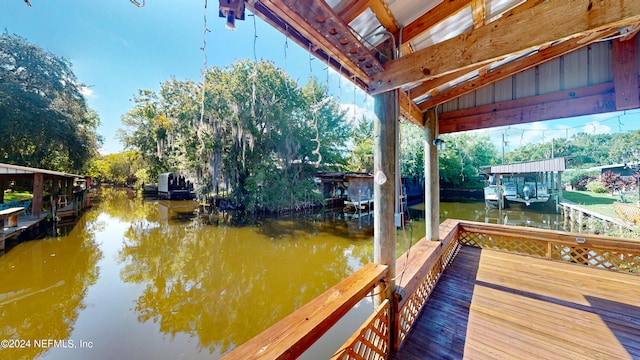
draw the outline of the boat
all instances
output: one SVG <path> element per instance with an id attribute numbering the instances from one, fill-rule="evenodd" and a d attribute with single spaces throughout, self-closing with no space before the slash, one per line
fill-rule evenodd
<path id="1" fill-rule="evenodd" d="M 536 203 L 546 203 L 551 199 L 559 201 L 561 196 L 560 183 L 560 173 L 565 170 L 565 159 L 560 157 L 552 159 L 513 164 L 508 164 L 486 167 L 484 169 L 487 176 L 487 185 L 484 189 L 485 202 L 487 206 L 500 207 L 499 200 L 502 195 L 503 206 L 507 207 L 510 203 L 521 203 L 527 206 Z"/>

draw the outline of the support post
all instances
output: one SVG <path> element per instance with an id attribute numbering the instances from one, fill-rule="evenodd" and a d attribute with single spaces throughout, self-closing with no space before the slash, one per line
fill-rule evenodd
<path id="1" fill-rule="evenodd" d="M 32 216 L 38 218 L 41 214 L 43 206 L 43 195 L 44 181 L 42 173 L 35 173 L 33 183 L 33 191 L 32 212 Z"/>
<path id="2" fill-rule="evenodd" d="M 425 149 L 424 153 L 425 171 L 425 203 L 426 239 L 432 241 L 439 241 L 439 226 L 440 222 L 439 215 L 440 210 L 439 187 L 438 155 L 436 145 L 434 145 L 434 140 L 437 136 L 437 120 L 436 109 L 431 109 L 426 114 L 424 144 Z"/>
<path id="3" fill-rule="evenodd" d="M 390 91 L 374 96 L 374 103 L 374 226 L 374 263 L 388 265 L 388 272 L 386 278 L 386 288 L 378 287 L 375 292 L 379 294 L 375 300 L 377 307 L 386 298 L 395 304 L 393 296 L 395 289 L 395 270 L 396 258 L 395 254 L 396 238 L 396 227 L 394 222 L 395 200 L 398 196 L 395 192 L 395 158 L 396 125 L 398 121 L 394 105 L 398 99 L 395 91 Z M 392 325 L 391 330 L 391 344 L 394 344 L 396 331 Z M 390 324 L 395 324 L 395 315 L 392 307 Z"/>
<path id="4" fill-rule="evenodd" d="M 3 179 L 0 179 L 0 203 L 4 203 L 4 192 L 6 188 L 6 182 L 3 177 Z"/>

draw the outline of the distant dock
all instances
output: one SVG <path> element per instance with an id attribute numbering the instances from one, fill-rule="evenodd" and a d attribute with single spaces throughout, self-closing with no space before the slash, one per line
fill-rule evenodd
<path id="1" fill-rule="evenodd" d="M 0 163 L 0 215 L 0 224 L 2 224 L 2 231 L 0 235 L 0 252 L 4 252 L 7 240 L 15 239 L 26 233 L 23 239 L 34 239 L 41 233 L 41 223 L 50 217 L 53 221 L 66 220 L 70 218 L 77 218 L 86 208 L 90 206 L 89 191 L 91 180 L 88 176 L 8 164 Z M 32 185 L 32 198 L 22 203 L 14 201 L 5 202 L 4 191 L 17 183 L 21 183 L 21 189 Z"/>

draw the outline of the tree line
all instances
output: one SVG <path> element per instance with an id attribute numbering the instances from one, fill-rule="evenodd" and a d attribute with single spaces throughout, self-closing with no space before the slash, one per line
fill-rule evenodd
<path id="1" fill-rule="evenodd" d="M 320 171 L 373 172 L 373 121 L 366 117 L 349 122 L 336 99 L 315 79 L 310 79 L 302 86 L 271 62 L 242 60 L 225 67 L 212 67 L 207 70 L 203 81 L 169 79 L 161 84 L 159 91 L 141 90 L 134 96 L 132 109 L 122 116 L 123 128 L 117 133 L 126 150 L 120 154 L 98 155 L 98 149 L 102 140 L 96 131 L 100 121 L 96 112 L 89 108 L 83 95 L 83 87 L 74 74 L 69 61 L 29 43 L 25 39 L 4 33 L 0 38 L 0 124 L 4 136 L 0 137 L 0 155 L 6 163 L 77 173 L 86 173 L 99 180 L 124 184 L 156 182 L 160 172 L 175 171 L 191 176 L 196 181 L 201 196 L 221 194 L 252 210 L 281 210 L 319 200 L 313 177 Z M 546 159 L 552 157 L 568 156 L 572 169 L 640 160 L 640 130 L 623 133 L 593 135 L 584 133 L 543 143 L 523 145 L 505 154 L 505 163 Z M 501 163 L 496 146 L 488 136 L 461 133 L 441 136 L 448 146 L 439 152 L 440 178 L 443 187 L 478 188 L 484 186 L 478 170 L 483 166 Z M 424 131 L 413 125 L 401 123 L 402 176 L 420 178 L 424 176 Z"/>

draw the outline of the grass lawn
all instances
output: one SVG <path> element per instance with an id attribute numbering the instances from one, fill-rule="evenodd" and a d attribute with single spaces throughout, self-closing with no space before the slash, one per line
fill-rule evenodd
<path id="1" fill-rule="evenodd" d="M 603 194 L 586 191 L 563 191 L 563 198 L 578 204 L 582 207 L 589 210 L 614 218 L 618 218 L 613 207 L 613 203 L 620 201 L 620 195 L 612 196 L 608 193 Z M 627 197 L 627 203 L 630 201 Z"/>
<path id="2" fill-rule="evenodd" d="M 5 191 L 4 196 L 4 202 L 15 201 L 20 201 L 27 200 L 33 198 L 33 196 L 30 192 L 20 191 Z"/>

